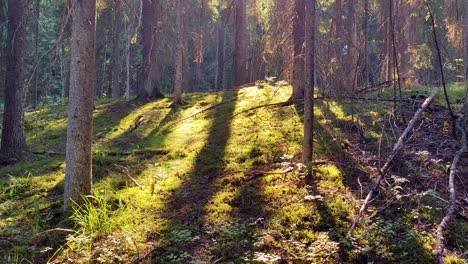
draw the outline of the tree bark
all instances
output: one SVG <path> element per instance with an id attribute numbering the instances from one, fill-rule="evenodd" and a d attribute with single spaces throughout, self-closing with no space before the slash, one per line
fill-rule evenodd
<path id="1" fill-rule="evenodd" d="M 218 90 L 222 90 L 224 87 L 224 69 L 225 61 L 224 63 L 225 57 L 225 27 L 224 22 L 221 18 L 218 23 L 218 27 L 217 31 L 218 31 L 217 59 L 217 63 L 216 82 L 215 89 Z"/>
<path id="2" fill-rule="evenodd" d="M 370 76 L 369 65 L 369 27 L 368 23 L 369 17 L 369 0 L 365 0 L 364 7 L 364 23 L 363 27 L 364 33 L 364 70 L 363 85 L 366 89 L 368 87 L 369 83 Z"/>
<path id="3" fill-rule="evenodd" d="M 92 184 L 92 148 L 93 114 L 93 97 L 96 79 L 95 71 L 96 67 L 95 62 L 96 34 L 95 29 L 96 0 L 85 1 L 79 0 L 72 0 L 73 11 L 71 54 L 70 98 L 69 98 L 66 152 L 65 189 L 64 196 L 64 211 L 68 213 L 74 203 L 82 204 L 82 196 L 91 194 Z"/>
<path id="4" fill-rule="evenodd" d="M 304 136 L 302 160 L 304 164 L 309 164 L 312 162 L 313 154 L 313 142 L 314 132 L 313 128 L 314 116 L 314 101 L 313 101 L 315 73 L 315 38 L 316 0 L 307 0 L 305 6 L 305 41 L 306 45 L 305 60 L 305 65 L 304 69 L 305 73 L 304 88 L 305 88 L 304 105 Z M 308 175 L 310 181 L 313 175 Z"/>
<path id="5" fill-rule="evenodd" d="M 111 68 L 111 98 L 118 98 L 121 96 L 120 85 L 120 43 L 120 34 L 121 12 L 120 1 L 115 1 L 113 13 L 112 32 L 112 45 Z"/>
<path id="6" fill-rule="evenodd" d="M 300 99 L 304 98 L 304 84 L 303 80 L 304 64 L 304 55 L 303 50 L 304 44 L 305 30 L 304 25 L 305 14 L 304 12 L 305 0 L 295 0 L 294 3 L 293 28 L 293 39 L 294 43 L 293 58 L 293 77 L 292 81 L 293 93 L 289 101 Z"/>
<path id="7" fill-rule="evenodd" d="M 182 2 L 184 0 L 177 0 L 176 5 L 177 12 L 176 19 L 176 28 L 177 42 L 175 58 L 175 67 L 176 71 L 175 75 L 174 100 L 174 105 L 182 105 L 183 103 L 182 99 L 183 87 L 184 82 L 183 77 L 184 48 L 183 25 L 183 20 L 182 15 L 184 6 Z"/>
<path id="8" fill-rule="evenodd" d="M 27 146 L 23 131 L 24 119 L 24 105 L 26 97 L 27 88 L 26 87 L 27 71 L 25 63 L 27 46 L 27 26 L 28 16 L 27 12 L 28 8 L 28 0 L 8 0 L 8 42 L 6 52 L 6 71 L 5 94 L 5 105 L 3 118 L 2 135 L 0 154 L 0 159 L 6 159 L 6 160 L 19 158 L 22 152 L 26 150 Z"/>
<path id="9" fill-rule="evenodd" d="M 4 12 L 5 10 L 5 2 L 4 0 L 0 0 L 0 92 L 3 97 L 4 91 L 4 87 L 5 75 L 5 59 L 3 46 L 4 38 L 3 39 L 5 25 L 4 27 L 6 17 Z"/>
<path id="10" fill-rule="evenodd" d="M 159 14 L 157 12 L 160 4 L 160 0 L 143 0 L 142 15 L 143 37 L 142 35 L 143 47 L 143 60 L 142 89 L 141 91 L 143 96 L 147 98 L 161 98 L 163 96 L 159 88 L 159 74 L 158 63 L 159 51 L 158 28 L 158 19 Z"/>
<path id="11" fill-rule="evenodd" d="M 468 5 L 465 5 L 463 18 L 464 24 L 464 49 L 465 55 L 464 53 L 465 76 L 466 94 L 464 108 L 464 113 L 465 129 L 468 134 Z"/>
<path id="12" fill-rule="evenodd" d="M 246 54 L 248 45 L 247 44 L 247 32 L 246 9 L 246 0 L 236 0 L 235 25 L 235 37 L 234 60 L 234 86 L 241 86 L 246 83 L 246 60 L 247 62 Z"/>

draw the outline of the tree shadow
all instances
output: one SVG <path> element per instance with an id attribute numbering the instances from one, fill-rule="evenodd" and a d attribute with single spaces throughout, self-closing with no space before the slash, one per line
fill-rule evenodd
<path id="1" fill-rule="evenodd" d="M 152 257 L 154 263 L 164 263 L 172 256 L 185 252 L 195 259 L 209 261 L 226 261 L 235 259 L 243 255 L 250 249 L 253 242 L 254 224 L 249 226 L 247 222 L 256 222 L 251 216 L 257 213 L 261 215 L 261 194 L 256 192 L 256 188 L 250 183 L 243 180 L 244 176 L 231 177 L 235 172 L 226 171 L 226 161 L 227 147 L 232 131 L 232 118 L 236 105 L 236 100 L 216 107 L 206 114 L 212 122 L 205 144 L 196 156 L 191 172 L 184 176 L 182 186 L 169 197 L 165 208 L 165 218 L 172 220 L 171 224 L 159 231 L 162 235 L 161 243 L 165 249 Z M 214 198 L 226 189 L 232 194 L 227 202 L 229 209 L 222 211 L 219 219 L 214 219 L 210 207 L 213 203 Z M 178 239 L 178 234 L 188 229 L 196 240 L 185 241 Z M 221 92 L 222 101 L 230 99 L 238 93 Z"/>

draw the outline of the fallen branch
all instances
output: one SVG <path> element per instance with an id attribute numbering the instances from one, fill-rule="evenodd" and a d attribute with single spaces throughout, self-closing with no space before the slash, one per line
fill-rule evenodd
<path id="1" fill-rule="evenodd" d="M 457 120 L 457 128 L 460 132 L 462 136 L 461 141 L 461 148 L 457 151 L 455 155 L 452 163 L 450 167 L 449 180 L 449 189 L 450 195 L 449 204 L 448 208 L 447 213 L 439 225 L 436 231 L 436 237 L 437 263 L 442 264 L 443 262 L 443 257 L 445 245 L 444 231 L 445 231 L 454 214 L 456 206 L 456 199 L 455 178 L 457 171 L 458 164 L 462 156 L 467 150 L 467 137 L 466 133 L 461 124 L 462 119 L 460 116 Z"/>
<path id="2" fill-rule="evenodd" d="M 379 175 L 372 186 L 353 223 L 351 227 L 348 232 L 348 236 L 351 236 L 356 226 L 363 214 L 366 210 L 373 195 L 382 180 L 389 171 L 392 162 L 403 146 L 404 145 L 404 141 L 417 122 L 421 116 L 423 112 L 430 104 L 433 100 L 437 93 L 439 89 L 438 87 L 435 87 L 430 97 L 428 97 L 420 107 L 408 124 L 408 125 L 394 146 L 392 152 L 388 158 L 382 168 L 379 169 Z"/>
<path id="3" fill-rule="evenodd" d="M 141 185 L 131 176 L 129 171 L 128 168 L 125 167 L 120 165 L 115 164 L 113 165 L 120 169 L 120 172 L 125 175 L 136 185 L 141 188 L 143 188 L 143 186 Z"/>

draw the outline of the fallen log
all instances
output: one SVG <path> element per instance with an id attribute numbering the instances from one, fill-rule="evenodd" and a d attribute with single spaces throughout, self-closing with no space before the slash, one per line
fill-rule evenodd
<path id="1" fill-rule="evenodd" d="M 459 162 L 463 154 L 468 151 L 467 142 L 467 136 L 465 131 L 461 124 L 463 118 L 458 117 L 457 122 L 457 130 L 462 134 L 461 143 L 461 147 L 456 153 L 450 167 L 449 180 L 449 190 L 450 196 L 448 209 L 446 214 L 439 225 L 436 231 L 436 248 L 437 252 L 436 255 L 438 264 L 443 264 L 443 259 L 445 244 L 444 232 L 452 218 L 453 218 L 456 207 L 456 199 L 455 178 Z"/>
<path id="2" fill-rule="evenodd" d="M 416 123 L 420 118 L 425 109 L 430 105 L 437 93 L 439 89 L 438 87 L 435 87 L 430 97 L 425 100 L 408 124 L 408 125 L 393 147 L 392 152 L 386 161 L 382 168 L 379 169 L 379 175 L 374 182 L 365 200 L 360 209 L 358 214 L 355 219 L 351 227 L 348 232 L 348 236 L 351 236 L 356 226 L 363 214 L 365 212 L 374 193 L 376 191 L 382 180 L 389 171 L 392 162 L 403 146 L 404 142 L 408 135 L 414 127 Z"/>

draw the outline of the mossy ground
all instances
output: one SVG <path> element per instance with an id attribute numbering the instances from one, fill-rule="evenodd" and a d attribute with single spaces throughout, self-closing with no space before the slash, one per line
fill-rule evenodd
<path id="1" fill-rule="evenodd" d="M 379 150 L 384 158 L 400 128 L 386 126 L 390 107 L 381 103 L 317 102 L 316 109 L 315 159 L 331 162 L 313 168 L 316 182 L 308 187 L 303 179 L 308 170 L 299 164 L 302 138 L 302 109 L 300 105 L 248 109 L 260 105 L 285 101 L 291 93 L 289 86 L 266 86 L 214 93 L 194 93 L 185 96 L 186 106 L 174 109 L 169 98 L 153 102 L 115 101 L 97 104 L 95 112 L 93 173 L 95 194 L 89 200 L 86 208 L 78 209 L 70 221 L 61 218 L 64 171 L 64 157 L 59 155 L 30 155 L 17 165 L 0 168 L 0 263 L 41 263 L 49 261 L 57 263 L 129 263 L 136 259 L 146 257 L 145 262 L 162 263 L 275 263 L 282 261 L 293 263 L 433 263 L 434 228 L 444 214 L 446 191 L 445 160 L 437 161 L 437 155 L 430 152 L 423 160 L 423 147 L 415 144 L 406 149 L 360 225 L 353 239 L 345 238 L 361 199 L 367 192 L 375 176 Z M 28 142 L 34 151 L 64 152 L 66 132 L 66 106 L 59 105 L 27 113 L 26 130 Z M 463 256 L 467 249 L 467 224 L 458 217 L 448 232 L 448 259 L 452 263 L 464 263 Z M 125 166 L 143 188 L 136 186 L 120 169 Z M 203 109 L 224 101 L 230 101 L 194 116 Z M 453 96 L 459 96 L 458 86 L 452 86 Z M 441 136 L 450 136 L 448 131 L 441 131 Z M 410 91 L 429 90 L 421 87 Z"/>

